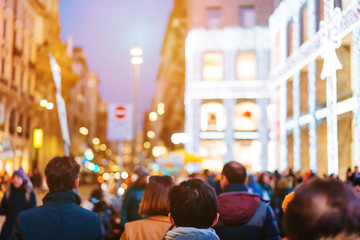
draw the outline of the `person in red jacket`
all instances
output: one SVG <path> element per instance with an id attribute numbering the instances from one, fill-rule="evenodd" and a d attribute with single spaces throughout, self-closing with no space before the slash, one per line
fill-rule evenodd
<path id="1" fill-rule="evenodd" d="M 220 215 L 218 224 L 213 227 L 220 239 L 224 240 L 237 239 L 241 238 L 243 240 L 280 240 L 279 230 L 275 219 L 273 211 L 269 204 L 261 199 L 258 195 L 249 193 L 245 181 L 247 177 L 246 168 L 238 162 L 233 161 L 224 165 L 220 182 L 223 192 L 218 197 L 219 206 L 218 209 Z"/>

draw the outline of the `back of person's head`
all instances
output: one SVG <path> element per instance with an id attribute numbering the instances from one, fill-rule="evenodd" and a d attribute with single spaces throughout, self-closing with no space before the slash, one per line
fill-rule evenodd
<path id="1" fill-rule="evenodd" d="M 329 179 L 314 179 L 303 184 L 296 188 L 294 197 L 287 207 L 284 221 L 286 234 L 289 240 L 299 240 L 303 239 L 312 240 L 329 237 L 334 237 L 342 234 L 349 235 L 355 234 L 360 236 L 360 199 L 351 188 L 344 183 L 340 181 Z"/>
<path id="2" fill-rule="evenodd" d="M 79 173 L 80 167 L 78 163 L 71 157 L 64 156 L 62 157 L 56 157 L 51 160 L 47 165 L 45 169 L 45 174 L 47 182 L 50 192 L 54 192 L 70 190 L 74 189 L 76 179 L 79 177 Z"/>
<path id="3" fill-rule="evenodd" d="M 174 181 L 172 177 L 167 175 L 162 176 L 150 176 L 149 181 L 145 188 L 142 200 L 141 201 L 139 209 L 139 214 L 143 216 L 163 215 L 167 216 L 170 210 L 170 206 L 169 202 L 168 195 L 170 188 L 175 185 Z"/>
<path id="4" fill-rule="evenodd" d="M 224 165 L 222 172 L 222 175 L 226 177 L 227 178 L 229 183 L 245 183 L 247 176 L 246 169 L 243 165 L 238 162 L 234 161 L 231 161 Z"/>
<path id="5" fill-rule="evenodd" d="M 202 181 L 198 179 L 191 179 L 181 182 L 178 186 L 174 186 L 169 192 L 170 208 L 171 216 L 174 222 L 177 227 L 209 228 L 216 222 L 218 214 L 218 204 L 217 197 L 213 189 L 208 185 Z"/>

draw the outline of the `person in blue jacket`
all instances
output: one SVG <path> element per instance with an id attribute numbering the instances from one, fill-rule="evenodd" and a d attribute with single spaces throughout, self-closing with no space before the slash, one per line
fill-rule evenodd
<path id="1" fill-rule="evenodd" d="M 0 214 L 6 216 L 6 219 L 3 225 L 0 236 L 0 240 L 6 240 L 10 238 L 10 235 L 17 218 L 18 214 L 22 211 L 36 206 L 36 197 L 33 191 L 31 182 L 28 177 L 25 173 L 22 168 L 21 168 L 13 172 L 12 181 L 10 185 L 6 188 L 4 196 L 1 202 L 0 209 Z"/>
<path id="2" fill-rule="evenodd" d="M 46 181 L 50 192 L 43 198 L 43 205 L 38 207 L 27 210 L 20 213 L 17 218 L 15 228 L 10 239 L 39 240 L 51 239 L 54 240 L 73 240 L 71 239 L 95 240 L 104 239 L 104 233 L 101 224 L 100 217 L 95 213 L 85 209 L 80 206 L 81 200 L 80 196 L 75 191 L 79 185 L 79 173 L 80 167 L 78 163 L 72 158 L 66 156 L 64 157 L 55 157 L 48 163 L 45 170 Z"/>

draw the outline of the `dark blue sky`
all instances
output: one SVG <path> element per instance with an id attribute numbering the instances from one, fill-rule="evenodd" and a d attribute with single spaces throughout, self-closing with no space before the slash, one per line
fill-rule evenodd
<path id="1" fill-rule="evenodd" d="M 173 0 L 60 0 L 60 13 L 61 37 L 65 43 L 70 34 L 74 39 L 74 46 L 79 46 L 83 47 L 90 69 L 96 72 L 100 79 L 100 85 L 99 89 L 101 97 L 108 103 L 114 102 L 127 103 L 133 103 L 134 99 L 134 69 L 130 62 L 130 49 L 137 43 L 144 49 L 143 57 L 144 61 L 141 66 L 140 81 L 140 94 L 139 106 L 141 113 L 141 124 L 144 110 L 148 109 L 156 86 L 156 77 L 161 61 L 160 51 L 166 29 L 168 19 L 173 6 Z"/>

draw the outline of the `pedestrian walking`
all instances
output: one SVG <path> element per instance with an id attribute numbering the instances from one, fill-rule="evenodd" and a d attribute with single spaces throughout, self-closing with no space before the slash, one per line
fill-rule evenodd
<path id="1" fill-rule="evenodd" d="M 143 197 L 140 204 L 139 211 L 140 215 L 148 218 L 145 219 L 129 222 L 125 224 L 125 229 L 122 235 L 120 240 L 134 240 L 138 239 L 147 240 L 158 240 L 162 238 L 165 234 L 171 225 L 168 215 L 170 208 L 168 197 L 168 193 L 171 187 L 175 185 L 173 178 L 170 176 L 165 175 L 163 176 L 152 176 L 149 178 L 149 182 L 146 186 Z"/>
<path id="2" fill-rule="evenodd" d="M 79 173 L 80 167 L 74 159 L 66 157 L 54 157 L 47 165 L 45 171 L 46 182 L 50 192 L 43 198 L 43 205 L 38 207 L 27 210 L 20 213 L 17 219 L 14 231 L 12 235 L 11 239 L 36 240 L 92 240 L 99 240 L 104 239 L 104 234 L 101 225 L 100 217 L 95 213 L 80 207 L 81 197 L 75 192 L 79 185 Z"/>
<path id="3" fill-rule="evenodd" d="M 25 173 L 22 168 L 21 168 L 13 172 L 11 183 L 6 189 L 0 207 L 0 214 L 5 215 L 6 219 L 3 225 L 0 236 L 0 240 L 6 240 L 10 238 L 10 235 L 17 218 L 18 214 L 22 211 L 36 206 L 36 197 L 33 191 L 31 182 L 28 177 Z"/>

